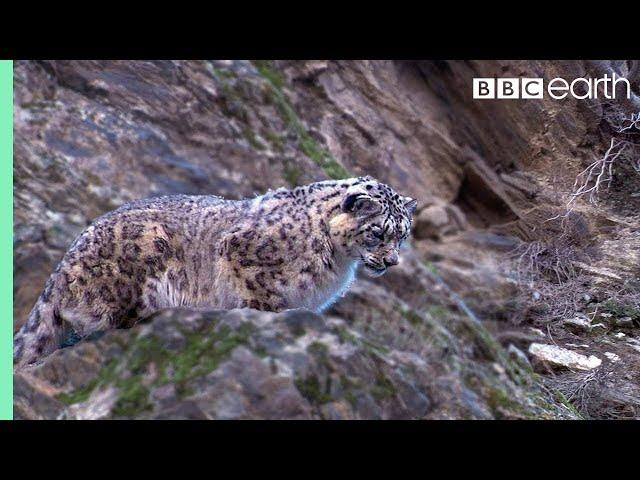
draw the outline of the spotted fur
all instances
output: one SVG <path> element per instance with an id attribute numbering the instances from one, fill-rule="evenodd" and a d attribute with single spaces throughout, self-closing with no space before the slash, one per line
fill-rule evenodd
<path id="1" fill-rule="evenodd" d="M 289 190 L 282 188 L 252 199 L 232 201 L 213 196 L 168 196 L 132 202 L 95 220 L 75 241 L 47 282 L 26 323 L 14 337 L 14 364 L 23 365 L 33 363 L 61 346 L 95 332 L 113 328 L 129 328 L 138 321 L 164 308 L 223 309 L 246 307 L 269 311 L 302 308 L 321 311 L 347 291 L 360 265 L 369 275 L 379 276 L 398 261 L 398 248 L 410 233 L 411 217 L 417 203 L 369 176 L 343 180 L 319 182 Z"/>

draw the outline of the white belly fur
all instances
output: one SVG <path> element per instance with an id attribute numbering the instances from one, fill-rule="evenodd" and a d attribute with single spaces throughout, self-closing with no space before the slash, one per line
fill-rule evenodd
<path id="1" fill-rule="evenodd" d="M 335 272 L 333 278 L 324 285 L 318 287 L 318 288 L 311 297 L 308 308 L 320 313 L 326 309 L 345 294 L 355 279 L 358 263 L 354 260 L 343 265 L 339 270 Z"/>

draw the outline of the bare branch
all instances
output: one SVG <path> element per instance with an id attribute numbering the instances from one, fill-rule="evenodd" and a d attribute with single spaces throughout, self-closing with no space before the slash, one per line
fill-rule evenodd
<path id="1" fill-rule="evenodd" d="M 609 116 L 607 120 L 616 133 L 616 136 L 612 137 L 608 148 L 602 157 L 596 159 L 584 170 L 577 175 L 566 205 L 566 211 L 546 220 L 548 221 L 567 217 L 574 209 L 577 201 L 581 198 L 585 199 L 591 204 L 597 204 L 599 195 L 603 188 L 609 188 L 613 179 L 615 166 L 622 160 L 630 162 L 634 171 L 640 174 L 640 155 L 638 151 L 640 147 L 640 142 L 634 140 L 634 136 L 640 135 L 640 112 L 633 113 L 629 116 L 620 112 L 618 112 Z M 631 194 L 635 196 L 640 195 L 640 191 L 638 194 Z"/>

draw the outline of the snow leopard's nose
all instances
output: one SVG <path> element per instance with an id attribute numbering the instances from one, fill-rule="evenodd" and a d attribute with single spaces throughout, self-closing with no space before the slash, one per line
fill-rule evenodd
<path id="1" fill-rule="evenodd" d="M 394 251 L 392 251 L 392 252 L 385 256 L 384 259 L 384 263 L 386 267 L 397 265 L 399 260 L 398 257 L 398 253 Z"/>

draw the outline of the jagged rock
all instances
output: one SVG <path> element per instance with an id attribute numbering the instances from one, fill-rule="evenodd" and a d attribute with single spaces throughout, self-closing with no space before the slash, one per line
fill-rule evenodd
<path id="1" fill-rule="evenodd" d="M 278 314 L 243 309 L 224 312 L 196 312 L 185 310 L 169 310 L 132 329 L 110 331 L 98 338 L 84 341 L 56 352 L 39 364 L 15 373 L 15 417 L 20 419 L 43 418 L 87 419 L 122 418 L 221 419 L 293 419 L 316 418 L 338 419 L 413 418 L 546 418 L 570 415 L 542 400 L 545 395 L 523 379 L 527 374 L 511 364 L 486 332 L 461 324 L 460 336 L 467 339 L 464 343 L 451 338 L 438 340 L 431 318 L 414 313 L 416 335 L 423 335 L 422 355 L 418 355 L 407 342 L 404 350 L 352 329 L 344 320 L 334 317 L 328 319 L 304 310 L 294 310 Z M 449 348 L 462 349 L 467 341 L 476 341 L 478 352 L 488 361 L 455 358 L 442 351 L 448 341 Z M 81 361 L 90 351 L 93 359 L 91 363 Z M 518 383 L 508 377 L 517 371 Z"/>
<path id="2" fill-rule="evenodd" d="M 615 321 L 615 326 L 621 328 L 633 328 L 634 324 L 633 319 L 630 317 L 620 317 L 622 318 L 617 318 Z"/>
<path id="3" fill-rule="evenodd" d="M 627 344 L 633 349 L 637 352 L 640 352 L 640 340 L 639 340 L 635 338 L 631 338 L 627 340 Z"/>
<path id="4" fill-rule="evenodd" d="M 444 206 L 430 206 L 420 211 L 415 221 L 414 235 L 419 239 L 439 238 L 443 227 L 449 223 L 449 217 Z"/>
<path id="5" fill-rule="evenodd" d="M 612 362 L 618 362 L 620 359 L 620 357 L 616 354 L 612 352 L 605 352 L 604 355 L 606 357 Z"/>
<path id="6" fill-rule="evenodd" d="M 529 347 L 528 351 L 537 363 L 557 367 L 580 370 L 590 370 L 599 366 L 603 362 L 599 358 L 593 355 L 588 356 L 574 352 L 570 350 L 554 345 L 536 343 L 532 343 Z"/>
<path id="7" fill-rule="evenodd" d="M 416 239 L 434 239 L 438 240 L 442 237 L 446 235 L 454 234 L 469 227 L 463 214 L 457 206 L 439 204 L 428 206 L 420 211 L 414 223 L 413 233 Z"/>
<path id="8" fill-rule="evenodd" d="M 575 317 L 569 318 L 562 320 L 563 325 L 564 325 L 569 329 L 575 332 L 585 332 L 591 330 L 591 323 L 589 319 L 586 315 L 576 315 Z"/>

